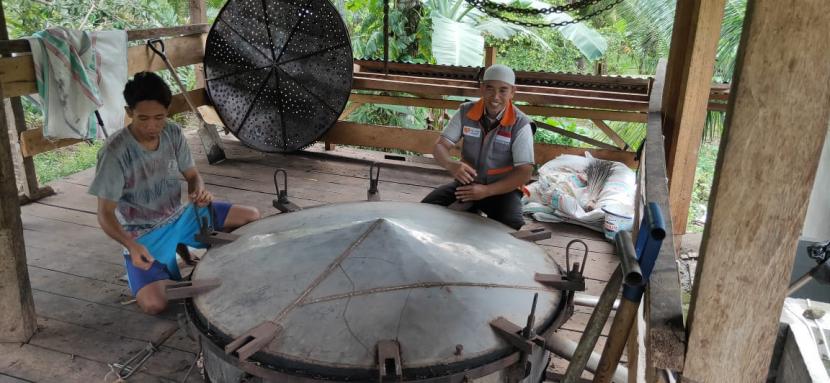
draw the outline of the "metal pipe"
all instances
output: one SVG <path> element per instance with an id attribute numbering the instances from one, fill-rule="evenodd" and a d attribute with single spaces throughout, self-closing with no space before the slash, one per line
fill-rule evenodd
<path id="1" fill-rule="evenodd" d="M 571 360 L 577 348 L 577 343 L 557 333 L 553 332 L 547 338 L 545 344 L 545 348 L 549 351 L 567 360 Z M 614 383 L 628 383 L 628 369 L 623 366 L 618 366 L 614 374 L 613 379 Z M 587 370 L 593 373 L 596 372 L 600 359 L 600 355 L 593 351 L 590 355 L 586 365 Z"/>
<path id="2" fill-rule="evenodd" d="M 588 307 L 592 308 L 597 306 L 599 299 L 599 297 L 593 295 L 578 293 L 574 294 L 574 304 L 579 306 Z M 617 310 L 621 301 L 617 298 L 614 302 L 612 309 Z"/>
<path id="3" fill-rule="evenodd" d="M 791 295 L 808 283 L 813 280 L 812 274 L 812 270 L 806 273 L 793 283 L 788 288 L 787 296 Z"/>
<path id="4" fill-rule="evenodd" d="M 825 260 L 814 267 L 789 286 L 787 296 L 791 295 L 808 283 L 814 279 L 814 275 L 820 271 L 825 266 L 826 260 Z"/>
<path id="5" fill-rule="evenodd" d="M 614 302 L 620 290 L 622 283 L 622 274 L 621 267 L 618 266 L 607 283 L 600 297 L 597 305 L 593 311 L 586 327 L 576 349 L 563 379 L 563 383 L 574 383 L 578 382 L 582 374 L 605 324 L 607 320 Z"/>
<path id="6" fill-rule="evenodd" d="M 630 232 L 626 231 L 620 231 L 615 235 L 616 252 L 619 257 L 623 275 L 623 282 L 629 286 L 641 286 L 645 283 L 640 266 L 637 260 L 636 253 Z"/>

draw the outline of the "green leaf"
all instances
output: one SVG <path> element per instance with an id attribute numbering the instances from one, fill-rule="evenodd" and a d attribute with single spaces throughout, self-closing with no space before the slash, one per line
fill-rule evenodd
<path id="1" fill-rule="evenodd" d="M 596 60 L 603 56 L 608 46 L 605 38 L 600 33 L 581 22 L 557 27 L 557 29 L 563 36 L 574 44 L 587 59 L 591 60 Z M 543 16 L 544 21 L 548 23 L 557 23 L 575 20 L 568 13 L 554 13 Z M 532 0 L 528 2 L 530 8 L 541 9 L 551 6 L 544 2 L 536 0 Z"/>
<path id="2" fill-rule="evenodd" d="M 451 20 L 437 13 L 432 13 L 433 30 L 432 43 L 432 53 L 438 64 L 445 65 L 468 66 L 482 66 L 484 55 L 483 53 L 484 40 L 479 31 L 469 24 Z"/>

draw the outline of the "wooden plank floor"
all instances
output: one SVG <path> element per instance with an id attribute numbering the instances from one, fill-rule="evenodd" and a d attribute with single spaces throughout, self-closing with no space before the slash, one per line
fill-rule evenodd
<path id="1" fill-rule="evenodd" d="M 28 344 L 0 344 L 0 382 L 111 382 L 115 379 L 107 364 L 123 360 L 178 324 L 175 319 L 180 307 L 175 307 L 159 317 L 145 315 L 132 303 L 126 283 L 121 278 L 124 272 L 120 247 L 100 230 L 95 214 L 97 199 L 85 192 L 94 174 L 90 169 L 52 183 L 56 195 L 22 207 L 22 212 L 27 258 L 38 318 L 39 330 Z M 229 160 L 217 165 L 208 165 L 193 132 L 189 132 L 194 157 L 208 187 L 218 198 L 255 206 L 265 215 L 277 214 L 270 201 L 274 198 L 273 171 L 278 167 L 288 170 L 289 199 L 303 207 L 330 203 L 365 200 L 368 183 L 368 164 L 372 161 L 382 162 L 380 193 L 383 200 L 418 201 L 435 187 L 450 180 L 443 171 L 423 160 L 400 161 L 385 159 L 383 153 L 341 148 L 326 154 L 316 146 L 301 154 L 287 155 L 265 154 L 248 150 L 233 140 L 225 139 Z M 574 226 L 545 224 L 554 232 L 553 238 L 539 243 L 557 261 L 564 262 L 565 247 L 570 240 L 582 238 L 589 246 L 588 262 L 586 266 L 587 294 L 598 295 L 616 265 L 613 247 L 598 233 Z M 195 356 L 196 345 L 179 330 L 130 382 L 166 382 L 181 381 Z M 573 317 L 560 331 L 569 338 L 578 340 L 591 313 L 590 309 L 577 306 Z M 568 362 L 555 357 L 550 370 L 563 373 Z M 601 350 L 610 325 L 606 327 L 596 350 Z M 187 381 L 202 381 L 197 373 Z"/>

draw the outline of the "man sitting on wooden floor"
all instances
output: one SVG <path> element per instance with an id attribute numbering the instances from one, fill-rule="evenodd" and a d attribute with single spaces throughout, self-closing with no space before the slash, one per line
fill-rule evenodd
<path id="1" fill-rule="evenodd" d="M 484 212 L 488 217 L 503 223 L 517 230 L 525 223 L 522 215 L 521 194 L 519 189 L 529 181 L 532 175 L 534 159 L 533 138 L 529 118 L 511 103 L 515 92 L 515 75 L 511 68 L 496 64 L 485 71 L 480 89 L 481 100 L 462 104 L 436 142 L 433 153 L 436 160 L 455 178 L 454 182 L 441 186 L 424 198 L 422 202 L 448 206 L 459 200 L 465 210 Z M 450 151 L 463 137 L 462 158 L 459 162 L 451 157 Z"/>
<path id="2" fill-rule="evenodd" d="M 168 306 L 164 285 L 182 278 L 176 260 L 176 249 L 180 244 L 200 248 L 207 247 L 195 241 L 194 236 L 199 230 L 198 217 L 210 217 L 213 229 L 229 231 L 258 219 L 260 215 L 256 208 L 213 200 L 212 194 L 208 192 L 191 156 L 189 147 L 180 127 L 167 119 L 172 93 L 160 76 L 142 71 L 127 83 L 123 93 L 127 105 L 126 110 L 133 123 L 111 137 L 99 153 L 95 177 L 88 192 L 98 197 L 98 220 L 105 233 L 125 247 L 124 255 L 130 288 L 142 310 L 150 315 L 162 312 Z M 180 173 L 187 181 L 190 203 L 183 205 L 181 201 Z"/>

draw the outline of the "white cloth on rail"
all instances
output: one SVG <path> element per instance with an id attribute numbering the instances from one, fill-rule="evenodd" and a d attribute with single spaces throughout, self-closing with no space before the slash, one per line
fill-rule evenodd
<path id="1" fill-rule="evenodd" d="M 125 31 L 116 30 L 91 32 L 71 30 L 63 28 L 52 28 L 36 33 L 28 39 L 31 47 L 40 104 L 44 115 L 44 137 L 51 139 L 69 138 L 84 139 L 93 139 L 102 135 L 109 135 L 123 128 L 125 114 L 122 92 L 127 80 L 127 36 Z M 94 113 L 98 109 L 106 129 L 103 133 L 98 128 L 98 121 Z"/>

